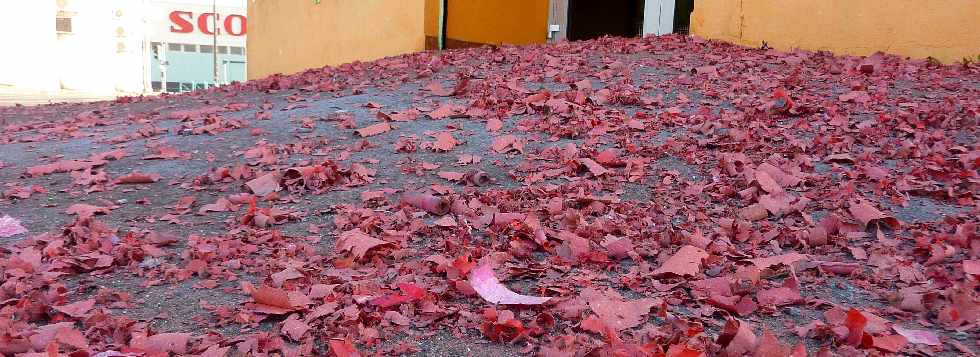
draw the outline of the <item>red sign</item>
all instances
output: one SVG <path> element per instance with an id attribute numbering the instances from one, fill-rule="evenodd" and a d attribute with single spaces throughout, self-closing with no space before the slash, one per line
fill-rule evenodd
<path id="1" fill-rule="evenodd" d="M 222 19 L 220 14 L 208 13 L 202 13 L 196 18 L 197 30 L 205 35 L 213 35 L 214 33 L 211 25 L 214 21 L 213 16 L 217 16 L 217 21 L 223 23 L 224 33 L 234 36 L 242 36 L 246 34 L 247 21 L 245 16 L 239 15 L 229 15 Z M 191 33 L 195 31 L 194 17 L 194 13 L 189 11 L 172 11 L 169 16 L 172 24 L 169 30 L 174 33 Z M 219 35 L 221 33 L 219 28 Z"/>

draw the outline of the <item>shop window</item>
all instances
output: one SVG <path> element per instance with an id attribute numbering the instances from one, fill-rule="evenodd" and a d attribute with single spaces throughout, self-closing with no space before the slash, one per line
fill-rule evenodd
<path id="1" fill-rule="evenodd" d="M 177 51 L 177 52 L 181 51 L 182 46 L 179 44 L 170 43 L 169 45 L 168 43 L 168 50 L 171 51 Z"/>
<path id="2" fill-rule="evenodd" d="M 230 47 L 230 53 L 234 55 L 244 55 L 244 48 L 242 47 L 232 46 L 234 47 Z"/>
<path id="3" fill-rule="evenodd" d="M 221 54 L 228 54 L 228 46 L 218 46 L 218 53 Z"/>
<path id="4" fill-rule="evenodd" d="M 61 33 L 72 33 L 72 18 L 68 17 L 56 17 L 56 32 Z"/>
<path id="5" fill-rule="evenodd" d="M 210 45 L 200 45 L 199 48 L 201 53 L 213 53 L 214 49 L 214 47 Z"/>
<path id="6" fill-rule="evenodd" d="M 189 52 L 194 53 L 192 52 L 197 52 L 197 45 L 191 44 L 183 44 L 183 51 L 185 52 Z"/>

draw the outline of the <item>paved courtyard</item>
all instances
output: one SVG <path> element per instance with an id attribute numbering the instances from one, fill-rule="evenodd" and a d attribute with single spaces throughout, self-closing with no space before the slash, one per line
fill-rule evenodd
<path id="1" fill-rule="evenodd" d="M 931 63 L 881 55 L 864 58 L 746 48 L 674 36 L 604 40 L 525 47 L 495 47 L 422 53 L 320 69 L 185 94 L 90 103 L 0 108 L 0 218 L 0 255 L 0 354 L 198 355 L 641 356 L 754 356 L 974 355 L 978 347 L 980 252 L 978 235 L 980 67 Z"/>

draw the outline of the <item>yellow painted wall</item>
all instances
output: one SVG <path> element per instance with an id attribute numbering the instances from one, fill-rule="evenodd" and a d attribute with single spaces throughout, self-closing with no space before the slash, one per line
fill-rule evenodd
<path id="1" fill-rule="evenodd" d="M 447 38 L 455 40 L 478 43 L 497 44 L 521 44 L 544 43 L 547 39 L 547 35 L 549 4 L 549 0 L 448 0 Z M 438 6 L 434 14 L 438 16 Z"/>
<path id="2" fill-rule="evenodd" d="M 319 5 L 311 0 L 248 0 L 248 34 L 247 39 L 248 79 L 257 79 L 276 73 L 295 73 L 306 69 L 339 64 L 360 60 L 371 60 L 388 56 L 424 50 L 424 21 L 426 0 L 321 0 Z"/>
<path id="3" fill-rule="evenodd" d="M 439 0 L 425 0 L 425 16 L 424 20 L 425 36 L 438 37 L 439 33 L 438 23 L 439 19 Z"/>
<path id="4" fill-rule="evenodd" d="M 934 57 L 945 62 L 959 61 L 964 57 L 976 58 L 980 53 L 980 0 L 952 0 L 938 1 L 904 0 L 697 0 L 691 22 L 691 33 L 699 37 L 724 40 L 749 46 L 760 46 L 764 40 L 772 47 L 782 49 L 828 50 L 838 54 L 867 55 L 879 51 L 917 58 Z"/>

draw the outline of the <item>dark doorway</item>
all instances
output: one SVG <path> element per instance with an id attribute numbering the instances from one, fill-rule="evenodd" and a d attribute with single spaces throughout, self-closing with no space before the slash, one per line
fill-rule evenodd
<path id="1" fill-rule="evenodd" d="M 689 34 L 690 24 L 690 20 L 694 7 L 694 0 L 676 0 L 675 5 L 675 10 L 673 26 L 675 33 L 684 34 Z"/>
<path id="2" fill-rule="evenodd" d="M 624 37 L 636 37 L 642 32 L 643 0 L 568 0 L 568 11 L 567 40 L 583 40 L 597 38 L 606 35 Z"/>

